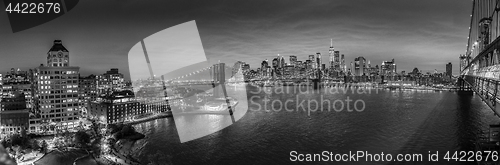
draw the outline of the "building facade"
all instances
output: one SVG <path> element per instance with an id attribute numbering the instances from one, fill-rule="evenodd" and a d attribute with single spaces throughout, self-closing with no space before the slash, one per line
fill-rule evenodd
<path id="1" fill-rule="evenodd" d="M 0 121 L 1 133 L 0 135 L 2 138 L 8 136 L 15 134 L 19 134 L 28 130 L 29 124 L 29 110 L 26 106 L 26 99 L 24 93 L 19 91 L 15 91 L 6 96 L 1 99 L 0 104 L 2 108 L 0 112 Z"/>
<path id="2" fill-rule="evenodd" d="M 37 108 L 39 109 L 38 117 L 30 119 L 30 132 L 47 131 L 42 128 L 45 125 L 53 125 L 49 131 L 56 131 L 53 129 L 72 129 L 77 125 L 80 116 L 79 101 L 79 67 L 74 67 L 69 65 L 69 51 L 62 45 L 62 41 L 55 39 L 54 44 L 47 54 L 47 66 L 41 66 L 36 69 L 35 78 L 36 76 L 36 98 L 38 102 Z"/>

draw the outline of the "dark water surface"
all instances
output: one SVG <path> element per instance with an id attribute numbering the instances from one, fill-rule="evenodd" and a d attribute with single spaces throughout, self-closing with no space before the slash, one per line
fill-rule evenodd
<path id="1" fill-rule="evenodd" d="M 458 163 L 453 161 L 449 162 L 441 159 L 447 151 L 467 151 L 474 150 L 473 143 L 478 134 L 490 124 L 496 124 L 500 121 L 486 105 L 476 95 L 460 95 L 455 92 L 380 90 L 371 89 L 371 93 L 338 93 L 308 90 L 308 92 L 298 91 L 293 87 L 284 87 L 292 90 L 278 92 L 268 86 L 268 93 L 256 87 L 247 85 L 249 110 L 246 115 L 234 124 L 220 131 L 202 138 L 184 143 L 180 143 L 176 130 L 175 124 L 172 118 L 161 119 L 136 125 L 137 130 L 145 134 L 148 141 L 137 155 L 144 164 L 150 161 L 160 161 L 175 164 L 315 164 L 332 164 L 332 162 L 290 162 L 290 151 L 306 154 L 321 154 L 322 150 L 340 154 L 359 151 L 366 151 L 373 154 L 393 154 L 393 160 L 398 153 L 422 154 L 424 161 L 427 161 L 429 151 L 439 153 L 440 161 L 434 164 L 476 164 L 472 162 Z M 399 164 L 395 162 L 366 162 L 364 157 L 360 162 L 335 162 L 335 164 Z M 316 105 L 313 100 L 320 102 L 324 99 L 323 109 L 308 112 L 307 109 L 316 109 Z M 401 162 L 405 164 L 430 164 L 430 162 Z M 351 99 L 350 105 L 351 113 L 347 110 L 346 98 Z M 297 101 L 305 100 L 303 107 L 297 107 Z M 293 100 L 285 106 L 291 111 L 286 111 L 283 104 L 288 100 Z M 355 100 L 359 100 L 356 105 L 360 113 L 353 108 Z M 337 113 L 331 105 L 335 101 Z M 324 100 L 330 100 L 329 108 Z M 343 100 L 344 108 L 339 107 Z M 361 111 L 364 103 L 365 108 Z"/>

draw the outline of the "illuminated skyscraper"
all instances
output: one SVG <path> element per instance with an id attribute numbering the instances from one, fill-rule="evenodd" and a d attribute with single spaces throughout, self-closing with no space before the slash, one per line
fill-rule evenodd
<path id="1" fill-rule="evenodd" d="M 346 70 L 345 57 L 343 53 L 341 56 L 340 64 L 341 68 L 341 71 L 346 72 L 347 68 Z"/>
<path id="2" fill-rule="evenodd" d="M 340 52 L 339 51 L 335 51 L 334 53 L 334 57 L 335 61 L 334 62 L 335 66 L 334 66 L 336 71 L 340 71 L 340 60 L 339 56 Z"/>
<path id="3" fill-rule="evenodd" d="M 317 61 L 316 63 L 317 59 L 316 61 L 315 55 L 309 55 L 309 59 L 311 63 L 311 67 L 312 69 L 316 69 L 317 67 Z"/>
<path id="4" fill-rule="evenodd" d="M 334 52 L 333 41 L 331 38 L 331 45 L 329 49 L 329 65 L 331 66 L 329 66 L 332 70 L 334 67 Z"/>
<path id="5" fill-rule="evenodd" d="M 367 60 L 363 57 L 361 56 L 357 58 L 355 58 L 355 76 L 361 76 L 365 75 L 366 61 Z"/>
<path id="6" fill-rule="evenodd" d="M 282 69 L 285 67 L 285 61 L 284 56 L 281 56 L 280 61 L 279 59 L 280 64 L 279 62 L 279 68 Z"/>
<path id="7" fill-rule="evenodd" d="M 322 53 L 318 52 L 316 54 L 317 58 L 316 56 L 317 59 L 316 63 L 317 61 L 317 69 L 321 69 L 322 59 L 321 54 Z"/>
<path id="8" fill-rule="evenodd" d="M 397 73 L 397 70 L 396 66 L 395 61 L 393 58 L 392 61 L 383 61 L 381 67 L 381 74 L 384 75 L 388 76 L 393 75 Z"/>

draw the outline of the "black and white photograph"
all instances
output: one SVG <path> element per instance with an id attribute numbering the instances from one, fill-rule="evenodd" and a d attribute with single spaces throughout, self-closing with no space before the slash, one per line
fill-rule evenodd
<path id="1" fill-rule="evenodd" d="M 197 165 L 201 164 L 232 165 L 318 164 L 379 165 L 433 164 L 442 165 L 500 165 L 500 84 L 500 0 L 220 0 L 1 0 L 0 23 L 0 165 Z"/>

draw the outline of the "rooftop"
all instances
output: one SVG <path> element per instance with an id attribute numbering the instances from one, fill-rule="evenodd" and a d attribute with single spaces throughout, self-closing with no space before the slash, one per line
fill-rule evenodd
<path id="1" fill-rule="evenodd" d="M 54 44 L 49 51 L 57 51 L 68 52 L 68 50 L 62 45 L 62 41 L 60 40 L 56 40 L 55 39 Z"/>

